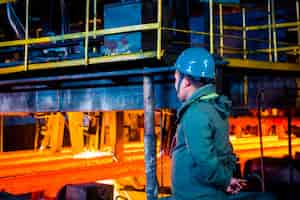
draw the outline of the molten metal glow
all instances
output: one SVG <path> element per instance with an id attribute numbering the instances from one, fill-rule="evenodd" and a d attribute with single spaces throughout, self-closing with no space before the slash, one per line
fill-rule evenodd
<path id="1" fill-rule="evenodd" d="M 107 152 L 93 151 L 95 152 L 91 151 L 85 151 L 74 155 L 73 157 L 76 159 L 80 159 L 87 158 L 85 159 L 94 158 L 107 156 L 111 156 L 114 154 L 111 152 Z"/>

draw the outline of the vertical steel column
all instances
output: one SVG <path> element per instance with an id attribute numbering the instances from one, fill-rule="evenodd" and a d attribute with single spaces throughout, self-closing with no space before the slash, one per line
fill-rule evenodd
<path id="1" fill-rule="evenodd" d="M 96 117 L 96 125 L 97 123 L 96 128 L 95 143 L 95 149 L 98 150 L 99 150 L 100 146 L 100 142 L 99 144 L 100 138 L 100 134 L 102 133 L 100 133 L 102 121 L 102 114 L 100 111 L 99 116 Z"/>
<path id="2" fill-rule="evenodd" d="M 88 65 L 88 47 L 89 31 L 89 10 L 90 0 L 86 0 L 86 17 L 85 32 L 85 49 L 84 64 L 87 65 Z"/>
<path id="3" fill-rule="evenodd" d="M 65 22 L 66 24 L 65 17 L 65 4 L 64 0 L 60 0 L 61 17 L 61 34 L 64 38 L 65 30 L 65 26 L 66 28 Z"/>
<path id="4" fill-rule="evenodd" d="M 213 27 L 214 29 L 213 24 L 213 0 L 209 0 L 209 12 L 210 28 L 210 53 L 213 54 L 214 52 L 214 38 Z"/>
<path id="5" fill-rule="evenodd" d="M 271 0 L 271 8 L 272 14 L 271 12 L 272 19 L 273 39 L 273 46 L 274 50 L 273 48 L 274 58 L 274 62 L 277 62 L 278 60 L 277 45 L 277 41 L 276 26 L 276 20 L 275 13 L 276 15 L 275 8 L 275 4 L 274 0 Z"/>
<path id="6" fill-rule="evenodd" d="M 243 6 L 242 11 L 242 17 L 243 35 L 242 34 L 243 42 L 243 59 L 247 59 L 247 40 L 246 36 L 247 38 L 246 22 L 246 10 Z"/>
<path id="7" fill-rule="evenodd" d="M 83 151 L 84 147 L 84 142 L 83 125 L 82 126 L 83 118 L 83 113 L 79 112 L 67 112 L 67 115 L 69 123 L 69 131 L 70 139 L 72 150 L 72 152 L 77 153 Z"/>
<path id="8" fill-rule="evenodd" d="M 0 152 L 3 152 L 3 138 L 4 130 L 3 132 L 4 128 L 4 116 L 1 116 L 0 114 Z"/>
<path id="9" fill-rule="evenodd" d="M 93 9 L 94 8 L 93 16 L 94 14 L 93 18 L 93 39 L 96 39 L 96 35 L 97 23 L 97 0 L 94 0 L 93 7 L 94 5 Z M 93 50 L 94 54 L 96 51 L 96 47 L 94 47 Z"/>
<path id="10" fill-rule="evenodd" d="M 298 27 L 297 31 L 298 35 L 298 48 L 300 47 L 300 23 L 299 25 L 300 21 L 300 9 L 299 0 L 296 0 L 296 8 L 297 20 L 298 26 L 296 27 Z M 299 57 L 298 58 L 298 63 L 300 63 L 300 49 L 298 49 L 298 52 L 297 52 Z"/>
<path id="11" fill-rule="evenodd" d="M 220 49 L 220 56 L 224 56 L 224 38 L 222 37 L 224 37 L 223 33 L 224 35 L 223 24 L 223 8 L 222 4 L 219 4 L 219 22 L 220 38 L 220 45 L 219 43 Z"/>
<path id="12" fill-rule="evenodd" d="M 62 149 L 63 145 L 64 127 L 65 121 L 64 116 L 60 113 L 53 114 L 55 113 L 51 114 L 51 119 L 50 123 L 53 124 L 52 130 L 51 132 L 50 143 L 51 151 L 54 152 L 60 152 Z"/>
<path id="13" fill-rule="evenodd" d="M 165 113 L 164 109 L 161 109 L 160 114 L 160 166 L 161 164 L 160 171 L 161 169 L 160 178 L 160 184 L 163 188 L 164 183 L 163 174 L 163 166 L 164 168 L 163 161 L 163 157 L 164 159 L 163 152 L 163 143 L 164 133 L 165 117 Z"/>
<path id="14" fill-rule="evenodd" d="M 29 30 L 29 0 L 26 0 L 26 8 L 25 15 L 26 13 L 25 22 L 25 47 L 24 52 L 25 50 L 24 55 L 24 63 L 25 71 L 29 70 L 28 69 L 28 46 Z"/>
<path id="15" fill-rule="evenodd" d="M 124 119 L 124 113 L 125 112 L 120 111 L 116 112 L 116 123 L 115 127 L 116 127 L 115 135 L 114 150 L 114 154 L 118 161 L 123 161 L 124 153 L 124 139 L 123 135 Z"/>
<path id="16" fill-rule="evenodd" d="M 243 84 L 244 88 L 243 86 L 244 90 L 244 96 L 243 97 L 244 101 L 244 105 L 247 106 L 248 104 L 248 82 L 249 84 L 248 80 L 248 76 L 246 75 L 244 75 L 244 79 L 243 83 L 245 84 Z"/>
<path id="17" fill-rule="evenodd" d="M 146 183 L 146 190 L 147 200 L 157 200 L 158 196 L 158 187 L 156 173 L 156 147 L 154 127 L 154 93 L 153 88 L 152 77 L 148 75 L 145 75 L 144 78 L 143 82 L 144 94 L 144 117 L 145 115 L 144 124 L 145 131 L 144 136 L 144 151 L 145 161 Z"/>
<path id="18" fill-rule="evenodd" d="M 157 25 L 158 23 L 157 32 L 157 59 L 161 60 L 161 48 L 162 32 L 162 26 L 161 28 L 162 24 L 162 0 L 158 0 L 158 4 L 157 7 L 158 5 L 157 12 L 158 12 L 157 17 Z"/>
<path id="19" fill-rule="evenodd" d="M 261 186 L 262 192 L 265 192 L 265 183 L 264 166 L 264 155 L 263 138 L 263 133 L 262 126 L 261 111 L 263 95 L 263 91 L 258 91 L 258 124 L 259 131 L 260 145 L 260 158 L 261 176 Z"/>
<path id="20" fill-rule="evenodd" d="M 267 10 L 268 16 L 268 46 L 269 50 L 268 51 L 269 61 L 272 62 L 272 49 L 271 51 L 272 47 L 272 28 L 271 23 L 272 25 L 271 10 L 271 0 L 268 0 Z"/>

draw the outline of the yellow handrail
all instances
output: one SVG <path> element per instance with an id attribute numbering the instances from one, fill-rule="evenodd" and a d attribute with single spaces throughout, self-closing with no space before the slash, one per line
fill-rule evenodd
<path id="1" fill-rule="evenodd" d="M 0 0 L 0 4 L 10 3 L 11 2 L 15 2 L 17 0 Z"/>
<path id="2" fill-rule="evenodd" d="M 247 31 L 251 31 L 267 29 L 273 26 L 272 25 L 273 24 L 268 24 L 264 25 L 259 25 L 251 26 L 247 26 L 244 28 L 240 26 L 236 26 L 224 25 L 224 30 L 228 30 L 243 31 L 245 29 Z M 296 21 L 294 22 L 288 22 L 278 23 L 274 25 L 275 28 L 285 28 L 296 27 L 300 25 L 300 21 Z"/>
<path id="3" fill-rule="evenodd" d="M 86 32 L 80 32 L 76 33 L 64 34 L 64 36 L 60 35 L 48 37 L 35 38 L 31 38 L 27 40 L 16 40 L 10 41 L 0 42 L 0 47 L 6 47 L 23 45 L 28 44 L 34 44 L 52 42 L 65 40 L 78 39 L 83 39 L 85 36 Z M 139 31 L 154 30 L 158 28 L 158 24 L 156 23 L 147 23 L 149 24 L 144 24 L 127 26 L 115 28 L 99 30 L 95 31 L 97 32 L 91 31 L 88 32 L 88 37 L 91 37 L 95 35 L 98 36 L 102 36 L 116 34 L 120 33 L 133 32 Z"/>
<path id="4" fill-rule="evenodd" d="M 223 24 L 223 5 L 219 4 L 219 25 L 213 24 L 213 9 L 212 0 L 208 0 L 209 8 L 209 28 L 208 32 L 195 31 L 184 29 L 171 28 L 162 26 L 162 0 L 157 0 L 157 21 L 153 23 L 140 24 L 107 29 L 101 29 L 97 30 L 97 0 L 93 0 L 93 19 L 90 20 L 90 0 L 86 0 L 85 26 L 85 30 L 81 32 L 72 33 L 47 37 L 29 38 L 29 34 L 24 34 L 26 39 L 0 42 L 0 47 L 25 46 L 24 65 L 19 66 L 10 67 L 6 72 L 13 71 L 21 71 L 21 66 L 23 66 L 23 70 L 45 69 L 48 67 L 56 67 L 84 65 L 121 60 L 126 60 L 126 55 L 129 59 L 139 59 L 144 57 L 161 59 L 162 55 L 162 35 L 164 31 L 169 31 L 180 32 L 190 34 L 204 35 L 205 37 L 209 37 L 209 43 L 205 44 L 210 50 L 214 54 L 216 38 L 219 37 L 219 52 L 222 56 L 225 54 L 241 54 L 245 60 L 248 54 L 269 53 L 269 61 L 277 61 L 278 52 L 292 53 L 300 56 L 300 33 L 299 0 L 296 0 L 296 5 L 297 21 L 291 22 L 276 23 L 275 18 L 274 0 L 268 0 L 268 24 L 264 25 L 247 26 L 246 21 L 246 8 L 241 8 L 243 21 L 242 26 L 229 26 Z M 102 56 L 90 58 L 88 52 L 90 39 L 99 36 L 111 35 L 123 33 L 149 31 L 148 30 L 157 31 L 156 51 L 143 52 L 139 52 L 135 54 L 122 54 L 118 57 L 114 56 Z M 28 52 L 30 45 L 35 44 L 55 42 L 65 40 L 79 40 L 84 42 L 84 57 L 79 59 L 40 64 L 28 64 Z M 296 43 L 292 43 L 277 41 L 277 29 L 281 28 L 294 28 L 298 33 L 298 39 Z M 268 39 L 251 38 L 247 38 L 248 31 L 264 30 L 268 28 L 269 34 Z M 250 50 L 246 48 L 248 41 L 265 43 L 267 48 Z M 241 48 L 233 48 L 225 45 L 226 39 L 236 39 L 242 42 Z M 224 30 L 228 30 L 239 31 L 241 35 L 234 35 L 224 34 Z M 0 4 L 9 2 L 13 2 L 16 0 L 0 0 Z M 89 30 L 89 23 L 93 22 L 91 30 Z M 26 23 L 28 20 L 28 11 L 26 14 Z M 0 74 L 5 70 L 5 68 L 0 70 Z M 28 33 L 28 22 L 26 26 L 27 33 Z M 28 5 L 30 0 L 26 0 Z M 97 51 L 94 47 L 93 52 Z"/>

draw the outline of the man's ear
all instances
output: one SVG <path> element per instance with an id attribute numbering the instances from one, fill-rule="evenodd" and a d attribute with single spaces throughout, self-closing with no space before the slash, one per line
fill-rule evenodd
<path id="1" fill-rule="evenodd" d="M 186 78 L 184 78 L 183 81 L 184 87 L 188 87 L 192 85 L 190 84 L 192 84 L 190 79 Z"/>

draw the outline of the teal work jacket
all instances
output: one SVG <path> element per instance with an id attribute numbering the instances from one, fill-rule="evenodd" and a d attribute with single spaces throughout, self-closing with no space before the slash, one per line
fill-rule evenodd
<path id="1" fill-rule="evenodd" d="M 232 146 L 229 140 L 228 127 L 228 119 L 231 102 L 224 96 L 220 96 L 216 94 L 215 85 L 209 84 L 196 90 L 193 94 L 180 108 L 177 113 L 177 118 L 178 122 L 176 136 L 176 145 L 172 152 L 172 191 L 174 200 L 220 200 L 227 199 L 225 192 L 235 169 L 236 158 L 233 152 Z"/>

